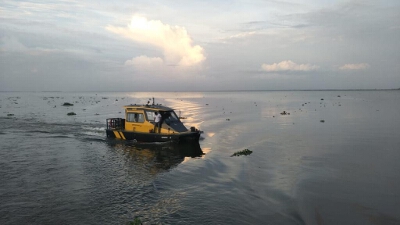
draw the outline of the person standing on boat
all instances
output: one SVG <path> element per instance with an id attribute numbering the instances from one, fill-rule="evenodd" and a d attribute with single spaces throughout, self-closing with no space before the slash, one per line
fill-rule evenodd
<path id="1" fill-rule="evenodd" d="M 162 117 L 160 113 L 156 112 L 155 111 L 155 116 L 154 123 L 155 121 L 154 127 L 154 131 L 155 133 L 160 133 L 161 127 L 161 119 Z M 158 130 L 158 132 L 156 131 Z M 157 127 L 157 130 L 156 129 Z"/>

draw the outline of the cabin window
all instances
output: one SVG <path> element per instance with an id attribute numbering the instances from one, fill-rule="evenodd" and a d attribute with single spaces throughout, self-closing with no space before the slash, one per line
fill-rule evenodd
<path id="1" fill-rule="evenodd" d="M 172 112 L 169 112 L 167 120 L 168 119 L 172 121 L 176 121 L 179 120 L 176 114 L 174 113 L 176 112 L 171 111 Z"/>
<path id="2" fill-rule="evenodd" d="M 146 113 L 148 121 L 154 121 L 155 114 L 154 113 L 156 112 L 152 111 L 146 111 Z"/>
<path id="3" fill-rule="evenodd" d="M 172 122 L 180 121 L 179 120 L 177 116 L 174 111 L 169 111 L 164 114 L 164 119 L 165 123 L 169 125 Z"/>
<path id="4" fill-rule="evenodd" d="M 144 115 L 141 113 L 128 113 L 127 116 L 127 122 L 132 122 L 143 123 L 144 121 Z"/>

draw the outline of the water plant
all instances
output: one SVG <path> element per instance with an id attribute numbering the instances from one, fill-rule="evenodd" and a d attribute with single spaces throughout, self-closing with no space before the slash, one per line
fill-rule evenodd
<path id="1" fill-rule="evenodd" d="M 142 222 L 141 221 L 137 216 L 134 220 L 129 222 L 128 225 L 142 225 Z"/>
<path id="2" fill-rule="evenodd" d="M 244 150 L 236 152 L 235 153 L 231 155 L 231 157 L 236 156 L 246 155 L 250 155 L 252 152 L 252 151 L 248 149 L 244 149 Z"/>
<path id="3" fill-rule="evenodd" d="M 73 104 L 68 102 L 66 102 L 61 106 L 73 106 Z"/>

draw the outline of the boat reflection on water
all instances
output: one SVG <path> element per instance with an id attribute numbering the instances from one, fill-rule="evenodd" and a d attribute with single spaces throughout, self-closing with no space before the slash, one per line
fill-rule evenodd
<path id="1" fill-rule="evenodd" d="M 109 140 L 107 142 L 110 147 L 117 152 L 121 152 L 122 155 L 125 155 L 127 161 L 137 170 L 141 170 L 148 173 L 155 174 L 166 171 L 180 164 L 188 157 L 193 158 L 202 157 L 204 154 L 198 142 L 174 144 L 176 143 L 136 143 L 127 141 Z"/>

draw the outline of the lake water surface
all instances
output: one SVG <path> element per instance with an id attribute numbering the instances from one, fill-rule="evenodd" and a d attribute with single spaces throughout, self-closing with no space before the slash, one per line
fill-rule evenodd
<path id="1" fill-rule="evenodd" d="M 138 217 L 145 224 L 400 224 L 400 91 L 260 91 L 256 92 L 165 92 L 98 93 L 38 92 L 0 92 L 0 224 L 126 224 Z M 124 116 L 122 105 L 135 103 L 145 104 L 152 96 L 157 102 L 172 107 L 182 116 L 187 127 L 195 126 L 204 131 L 198 146 L 179 146 L 168 144 L 139 144 L 107 139 L 105 133 L 105 118 Z M 246 149 L 253 151 L 250 156 L 230 157 L 234 153 Z M 71 107 L 61 106 L 65 102 L 74 103 Z M 75 112 L 77 116 L 67 116 L 67 112 Z M 288 115 L 281 115 L 284 110 Z"/>

